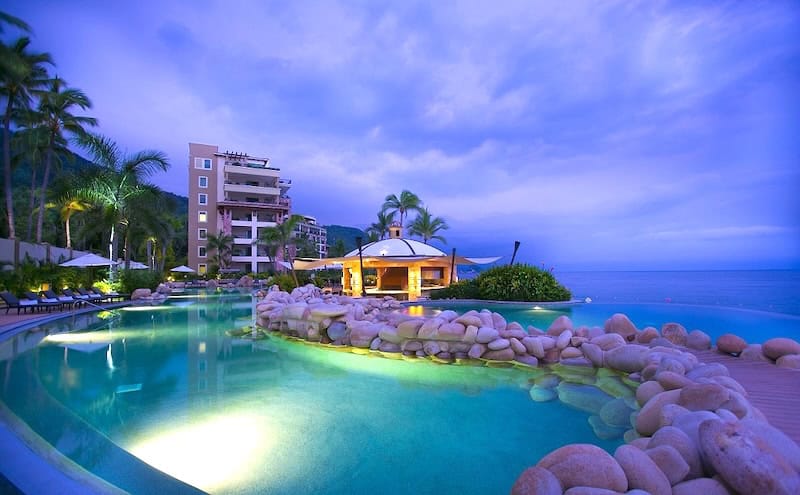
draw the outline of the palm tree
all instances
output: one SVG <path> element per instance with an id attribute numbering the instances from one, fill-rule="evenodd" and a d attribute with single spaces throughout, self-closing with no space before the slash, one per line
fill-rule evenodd
<path id="1" fill-rule="evenodd" d="M 2 118 L 3 126 L 4 190 L 9 233 L 11 239 L 17 238 L 14 223 L 13 196 L 11 181 L 11 149 L 10 128 L 12 121 L 16 119 L 22 111 L 28 108 L 33 97 L 47 82 L 47 71 L 44 64 L 52 64 L 51 56 L 46 53 L 33 53 L 28 50 L 30 39 L 23 36 L 10 45 L 3 48 L 3 58 L 12 61 L 3 64 L 0 74 L 0 98 L 6 99 L 6 108 Z"/>
<path id="2" fill-rule="evenodd" d="M 407 190 L 403 190 L 399 197 L 394 194 L 387 195 L 381 210 L 381 213 L 390 212 L 392 216 L 397 212 L 401 213 L 399 221 L 401 227 L 403 226 L 405 217 L 410 210 L 420 211 L 423 203 L 417 195 Z"/>
<path id="3" fill-rule="evenodd" d="M 373 233 L 376 238 L 375 240 L 384 240 L 392 223 L 393 215 L 383 211 L 377 212 L 377 222 L 372 223 L 367 229 L 367 235 L 372 237 Z"/>
<path id="4" fill-rule="evenodd" d="M 449 227 L 444 219 L 440 217 L 432 217 L 427 208 L 420 210 L 419 214 L 411 224 L 408 232 L 413 235 L 418 235 L 423 238 L 424 243 L 427 244 L 430 239 L 437 239 L 446 244 L 445 238 L 437 233 L 440 231 L 449 229 Z"/>
<path id="5" fill-rule="evenodd" d="M 209 234 L 207 237 L 207 249 L 216 253 L 212 258 L 212 263 L 215 263 L 221 269 L 227 268 L 232 250 L 233 236 L 222 231 L 220 231 L 217 235 Z"/>
<path id="6" fill-rule="evenodd" d="M 47 134 L 45 160 L 39 204 L 40 204 L 36 233 L 36 242 L 41 243 L 44 211 L 50 171 L 54 153 L 66 151 L 67 142 L 63 133 L 67 132 L 79 138 L 86 134 L 85 126 L 96 126 L 98 121 L 94 118 L 74 115 L 71 111 L 76 107 L 86 110 L 92 106 L 91 102 L 83 92 L 77 89 L 67 87 L 64 80 L 57 77 L 50 81 L 48 91 L 41 94 L 39 104 L 35 114 Z"/>
<path id="7" fill-rule="evenodd" d="M 296 240 L 294 236 L 294 231 L 297 224 L 304 221 L 304 217 L 300 215 L 291 215 L 280 223 L 273 227 L 264 228 L 257 242 L 267 246 L 270 253 L 274 269 L 277 273 L 277 260 L 278 254 L 285 256 L 290 265 L 292 275 L 296 286 L 299 286 L 299 284 L 293 264 L 293 257 L 289 248 L 295 244 Z"/>
<path id="8" fill-rule="evenodd" d="M 92 206 L 73 192 L 72 194 L 66 194 L 60 197 L 55 204 L 59 209 L 60 216 L 65 225 L 66 246 L 67 250 L 72 248 L 71 235 L 71 218 L 74 213 L 85 211 Z"/>
<path id="9" fill-rule="evenodd" d="M 79 194 L 101 208 L 110 230 L 108 249 L 110 259 L 115 260 L 117 240 L 116 235 L 117 225 L 127 225 L 137 198 L 151 193 L 158 188 L 145 182 L 146 178 L 158 171 L 165 171 L 170 167 L 166 157 L 162 152 L 150 150 L 141 151 L 133 154 L 123 154 L 115 142 L 106 137 L 88 133 L 78 137 L 79 143 L 90 152 L 94 162 L 99 165 L 100 169 L 87 185 L 79 190 Z"/>

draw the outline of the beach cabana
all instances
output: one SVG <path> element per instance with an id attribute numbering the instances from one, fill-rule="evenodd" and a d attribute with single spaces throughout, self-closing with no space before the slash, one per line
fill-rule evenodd
<path id="1" fill-rule="evenodd" d="M 396 228 L 391 231 L 391 238 L 373 242 L 362 246 L 360 258 L 358 248 L 341 257 L 307 261 L 295 260 L 295 269 L 308 270 L 331 264 L 341 264 L 343 271 L 342 287 L 345 293 L 354 296 L 360 296 L 362 292 L 361 264 L 366 269 L 375 269 L 377 273 L 377 285 L 366 290 L 367 295 L 390 295 L 403 299 L 414 300 L 431 290 L 445 287 L 458 280 L 457 265 L 466 265 L 487 264 L 497 261 L 500 257 L 479 258 L 449 255 L 430 245 L 411 239 L 405 239 L 400 236 L 401 230 Z"/>

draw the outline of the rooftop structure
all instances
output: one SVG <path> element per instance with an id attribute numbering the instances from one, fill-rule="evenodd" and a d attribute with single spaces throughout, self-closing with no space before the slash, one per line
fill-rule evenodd
<path id="1" fill-rule="evenodd" d="M 304 221 L 297 224 L 294 231 L 294 237 L 303 237 L 308 239 L 314 246 L 316 253 L 314 257 L 321 258 L 326 258 L 328 249 L 327 242 L 327 230 L 324 226 L 318 225 L 315 217 L 303 215 Z"/>
<path id="2" fill-rule="evenodd" d="M 209 269 L 214 252 L 209 252 L 207 241 L 209 235 L 227 234 L 233 237 L 232 255 L 227 268 L 250 272 L 262 272 L 270 269 L 270 260 L 264 247 L 252 244 L 264 228 L 271 227 L 290 212 L 291 202 L 287 192 L 291 186 L 291 180 L 281 178 L 281 169 L 271 166 L 269 158 L 260 158 L 237 152 L 220 152 L 218 146 L 189 143 L 189 191 L 188 264 L 200 274 L 206 273 Z"/>

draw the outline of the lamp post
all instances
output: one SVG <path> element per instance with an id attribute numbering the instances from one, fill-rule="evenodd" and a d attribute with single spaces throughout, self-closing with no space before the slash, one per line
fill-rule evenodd
<path id="1" fill-rule="evenodd" d="M 456 248 L 453 248 L 452 250 L 451 263 L 450 268 L 451 268 L 449 281 L 449 285 L 452 285 L 454 276 L 455 258 L 456 252 Z"/>
<path id="2" fill-rule="evenodd" d="M 514 249 L 511 260 L 510 265 L 513 265 L 514 263 L 515 257 L 520 246 L 520 241 L 515 241 L 514 245 Z"/>
<path id="3" fill-rule="evenodd" d="M 362 236 L 357 236 L 356 240 L 358 248 L 360 269 L 361 285 L 361 296 L 366 297 L 367 295 L 364 282 L 364 271 L 363 267 L 362 246 Z"/>

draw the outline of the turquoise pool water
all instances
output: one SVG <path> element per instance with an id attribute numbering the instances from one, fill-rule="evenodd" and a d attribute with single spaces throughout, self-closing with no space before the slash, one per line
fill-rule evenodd
<path id="1" fill-rule="evenodd" d="M 551 450 L 568 443 L 591 442 L 611 451 L 622 441 L 599 441 L 588 424 L 588 414 L 555 402 L 535 403 L 528 397 L 530 374 L 521 370 L 449 366 L 384 359 L 333 351 L 275 338 L 254 342 L 232 339 L 224 331 L 250 324 L 253 304 L 249 295 L 230 294 L 221 296 L 189 296 L 171 299 L 164 306 L 122 309 L 41 326 L 0 344 L 0 399 L 51 444 L 83 466 L 131 493 L 192 492 L 189 486 L 171 481 L 141 465 L 129 452 L 172 476 L 211 493 L 342 494 L 507 493 L 520 472 Z M 83 327 L 69 334 L 56 332 Z"/>
<path id="2" fill-rule="evenodd" d="M 702 306 L 678 304 L 631 304 L 615 303 L 611 304 L 581 303 L 568 306 L 547 307 L 527 304 L 472 302 L 430 301 L 421 306 L 428 310 L 451 309 L 461 312 L 477 309 L 487 308 L 500 313 L 509 321 L 516 321 L 526 326 L 531 325 L 545 330 L 557 316 L 565 315 L 570 317 L 575 326 L 602 326 L 609 317 L 616 313 L 625 313 L 639 329 L 651 326 L 660 329 L 664 323 L 675 322 L 682 324 L 688 331 L 699 329 L 709 334 L 713 340 L 725 333 L 735 333 L 750 343 L 761 343 L 770 338 L 777 337 L 787 337 L 800 340 L 800 316 L 777 313 L 713 306 Z M 419 311 L 412 306 L 409 311 Z"/>

